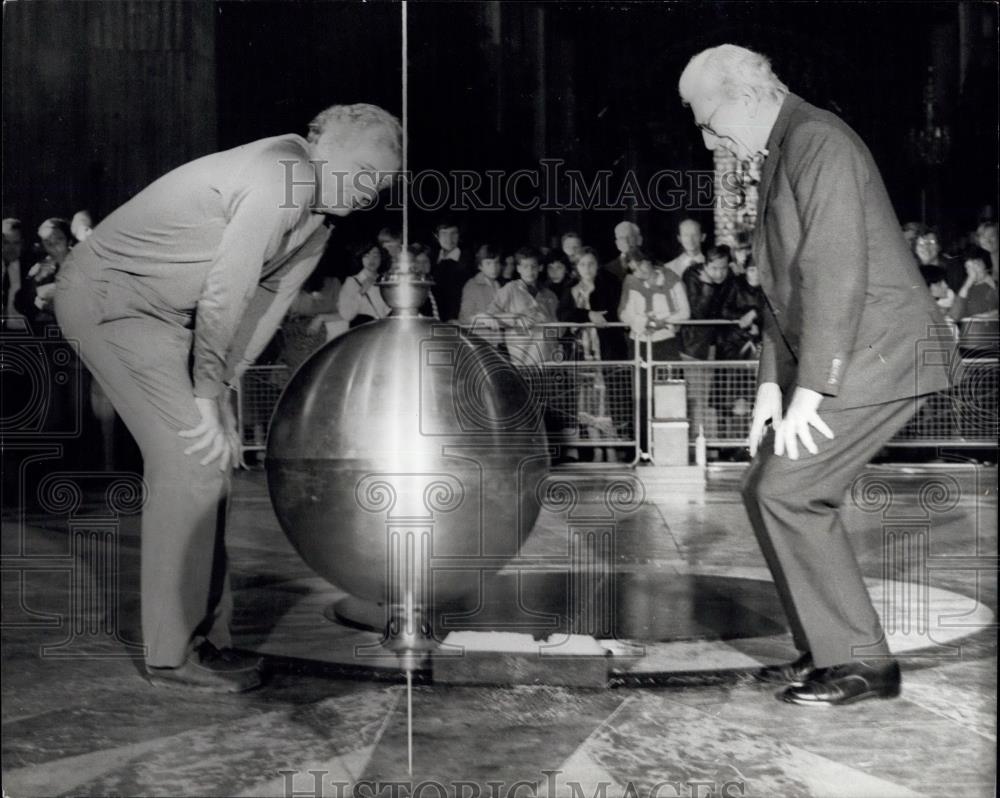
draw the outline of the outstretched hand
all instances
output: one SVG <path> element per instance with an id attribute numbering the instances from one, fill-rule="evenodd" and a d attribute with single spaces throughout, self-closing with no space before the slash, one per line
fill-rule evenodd
<path id="1" fill-rule="evenodd" d="M 194 443 L 183 451 L 187 455 L 208 450 L 199 464 L 205 466 L 218 460 L 218 469 L 225 472 L 233 464 L 240 460 L 240 444 L 235 422 L 235 415 L 228 404 L 228 391 L 223 391 L 219 398 L 209 398 L 195 397 L 194 400 L 201 416 L 201 422 L 194 428 L 178 432 L 179 437 L 196 439 Z"/>
<path id="2" fill-rule="evenodd" d="M 829 439 L 834 439 L 834 434 L 827 424 L 818 416 L 818 410 L 823 394 L 801 387 L 797 387 L 790 404 L 783 418 L 776 428 L 774 447 L 774 453 L 779 456 L 786 454 L 792 460 L 797 460 L 799 456 L 799 443 L 801 443 L 809 453 L 818 454 L 818 449 L 812 437 L 811 427 L 816 429 Z"/>

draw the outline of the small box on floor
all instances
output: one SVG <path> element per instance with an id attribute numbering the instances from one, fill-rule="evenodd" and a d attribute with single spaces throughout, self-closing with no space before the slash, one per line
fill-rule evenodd
<path id="1" fill-rule="evenodd" d="M 671 380 L 653 385 L 653 417 L 659 419 L 685 419 L 687 415 L 687 396 L 686 385 L 683 380 Z"/>
<path id="2" fill-rule="evenodd" d="M 658 465 L 681 465 L 685 466 L 689 464 L 689 423 L 685 421 L 653 421 L 652 425 L 653 449 L 653 460 Z"/>

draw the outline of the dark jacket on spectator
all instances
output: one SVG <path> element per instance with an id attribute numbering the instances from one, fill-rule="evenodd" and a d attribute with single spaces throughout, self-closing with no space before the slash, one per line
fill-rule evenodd
<path id="1" fill-rule="evenodd" d="M 589 311 L 604 311 L 606 322 L 618 322 L 619 318 L 617 314 L 622 287 L 618 280 L 611 274 L 599 270 L 595 278 L 595 287 L 590 296 L 590 310 L 577 308 L 571 290 L 566 290 L 561 297 L 556 316 L 560 322 L 590 323 Z M 627 359 L 627 348 L 624 328 L 597 328 L 602 360 Z"/>
<path id="2" fill-rule="evenodd" d="M 692 319 L 722 319 L 723 304 L 735 279 L 730 272 L 722 283 L 707 283 L 701 280 L 699 275 L 703 267 L 698 263 L 687 268 L 682 278 L 687 293 Z M 690 325 L 682 328 L 683 352 L 697 359 L 707 359 L 710 354 L 710 347 L 716 343 L 721 328 L 712 326 Z"/>
<path id="3" fill-rule="evenodd" d="M 448 259 L 437 261 L 438 251 L 432 253 L 432 268 L 431 275 L 435 282 L 433 290 L 437 303 L 441 321 L 454 321 L 458 319 L 461 305 L 462 292 L 466 282 L 474 276 L 476 272 L 471 263 L 464 255 L 457 261 Z"/>
<path id="4" fill-rule="evenodd" d="M 760 326 L 762 322 L 764 297 L 760 286 L 751 286 L 742 274 L 727 282 L 731 285 L 722 303 L 721 318 L 737 321 L 752 310 L 756 311 L 756 317 L 750 327 L 730 326 L 719 328 L 717 338 L 717 358 L 722 360 L 751 359 L 756 356 L 756 348 L 761 341 Z"/>

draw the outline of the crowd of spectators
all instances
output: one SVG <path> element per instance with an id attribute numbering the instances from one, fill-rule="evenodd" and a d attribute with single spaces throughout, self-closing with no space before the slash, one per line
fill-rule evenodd
<path id="1" fill-rule="evenodd" d="M 469 247 L 456 224 L 443 220 L 425 243 L 403 242 L 398 232 L 384 227 L 375 239 L 355 245 L 346 278 L 316 272 L 296 298 L 270 351 L 272 358 L 294 369 L 327 340 L 390 313 L 376 282 L 403 259 L 411 270 L 430 276 L 434 282 L 420 314 L 442 321 L 458 323 L 496 341 L 516 368 L 532 371 L 559 360 L 607 362 L 631 360 L 637 348 L 657 362 L 674 362 L 685 380 L 693 427 L 718 434 L 727 419 L 746 417 L 753 399 L 743 380 L 737 385 L 720 370 L 683 367 L 693 361 L 755 360 L 759 353 L 764 300 L 748 234 L 709 246 L 699 221 L 685 218 L 676 229 L 676 257 L 663 262 L 648 254 L 639 226 L 624 220 L 614 227 L 614 259 L 602 261 L 597 249 L 575 232 L 565 232 L 551 248 L 522 247 L 508 254 L 489 243 Z M 964 356 L 996 356 L 998 293 L 997 223 L 985 221 L 965 238 L 945 245 L 937 231 L 912 222 L 902 229 L 929 290 L 952 325 Z M 3 331 L 42 334 L 56 324 L 52 309 L 53 281 L 73 245 L 89 236 L 93 221 L 85 210 L 71 218 L 47 218 L 36 231 L 37 241 L 29 246 L 20 220 L 3 220 Z M 573 380 L 544 384 L 549 398 L 563 392 L 559 402 L 551 402 L 546 424 L 554 438 L 600 440 L 646 429 L 627 430 L 632 417 L 621 410 L 620 396 L 630 396 L 630 382 L 608 365 L 580 368 L 577 362 Z M 113 410 L 83 369 L 92 417 L 100 422 L 107 466 L 111 466 Z M 594 444 L 593 458 L 615 460 L 621 452 Z M 565 451 L 572 460 L 578 452 L 569 446 Z"/>

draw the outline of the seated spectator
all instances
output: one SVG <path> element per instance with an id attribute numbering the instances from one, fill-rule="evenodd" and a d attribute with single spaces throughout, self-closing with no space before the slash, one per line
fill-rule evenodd
<path id="1" fill-rule="evenodd" d="M 737 276 L 731 281 L 729 290 L 722 303 L 721 318 L 739 322 L 737 326 L 719 328 L 717 343 L 718 358 L 724 360 L 756 359 L 759 354 L 761 339 L 760 325 L 763 313 L 763 304 L 764 300 L 757 266 L 750 259 L 744 274 Z"/>
<path id="2" fill-rule="evenodd" d="M 461 293 L 466 282 L 473 276 L 472 259 L 461 246 L 460 232 L 457 224 L 446 221 L 437 225 L 435 232 L 435 245 L 431 253 L 432 275 L 436 285 L 436 295 L 441 320 L 450 322 L 458 319 L 461 301 Z"/>
<path id="3" fill-rule="evenodd" d="M 572 232 L 566 232 L 561 237 L 561 249 L 568 260 L 569 266 L 575 266 L 580 256 L 583 245 L 582 240 L 578 233 Z"/>
<path id="4" fill-rule="evenodd" d="M 15 299 L 26 277 L 26 261 L 24 250 L 21 220 L 13 218 L 4 218 L 2 224 L 3 255 L 2 292 L 2 302 L 0 310 L 4 330 L 25 330 L 24 318 L 15 306 Z"/>
<path id="5" fill-rule="evenodd" d="M 728 246 L 720 245 L 710 248 L 706 255 L 706 261 L 703 265 L 696 262 L 687 268 L 682 278 L 690 307 L 690 319 L 722 319 L 722 307 L 735 279 L 730 268 L 731 252 Z M 719 328 L 707 325 L 685 326 L 682 337 L 684 354 L 691 359 L 713 359 Z"/>
<path id="6" fill-rule="evenodd" d="M 430 278 L 432 268 L 430 250 L 427 246 L 419 243 L 413 243 L 408 248 L 411 273 L 425 277 Z M 432 286 L 428 291 L 427 298 L 418 310 L 419 315 L 439 321 L 441 320 L 439 304 L 435 295 L 436 286 Z"/>
<path id="7" fill-rule="evenodd" d="M 929 285 L 936 280 L 939 270 L 943 270 L 949 287 L 955 291 L 959 290 L 965 278 L 964 257 L 949 256 L 945 253 L 938 233 L 933 229 L 928 229 L 918 237 L 915 246 L 915 252 L 920 270 L 925 282 Z"/>
<path id="8" fill-rule="evenodd" d="M 337 311 L 342 319 L 348 322 L 351 329 L 361 324 L 388 316 L 391 310 L 382 298 L 381 291 L 375 284 L 381 272 L 388 265 L 388 253 L 377 244 L 362 246 L 355 254 L 355 260 L 361 271 L 346 280 L 339 294 L 337 302 Z"/>
<path id="9" fill-rule="evenodd" d="M 988 272 L 983 256 L 977 251 L 964 259 L 966 277 L 947 315 L 958 324 L 960 331 L 959 346 L 964 356 L 983 356 L 996 353 L 997 345 L 998 293 L 997 286 Z"/>
<path id="10" fill-rule="evenodd" d="M 487 314 L 487 310 L 496 298 L 501 288 L 498 278 L 500 273 L 501 265 L 498 250 L 489 245 L 482 245 L 476 253 L 477 274 L 465 283 L 463 288 L 459 316 L 459 323 L 464 326 L 473 326 Z"/>
<path id="11" fill-rule="evenodd" d="M 911 221 L 902 225 L 902 234 L 904 239 L 908 243 L 910 250 L 915 252 L 916 240 L 922 235 L 927 232 L 925 227 L 920 223 Z"/>
<path id="12" fill-rule="evenodd" d="M 541 283 L 560 299 L 569 289 L 571 281 L 570 276 L 570 268 L 567 256 L 560 250 L 552 250 L 545 258 L 545 268 Z"/>
<path id="13" fill-rule="evenodd" d="M 46 255 L 31 267 L 15 299 L 15 305 L 18 311 L 31 322 L 37 334 L 39 330 L 37 326 L 56 325 L 52 303 L 55 290 L 55 276 L 68 256 L 72 246 L 75 242 L 71 234 L 69 221 L 54 216 L 42 223 L 37 233 Z"/>
<path id="14" fill-rule="evenodd" d="M 656 264 L 654 260 L 640 250 L 629 255 L 627 266 L 631 271 L 623 283 L 619 308 L 619 318 L 629 326 L 633 353 L 635 347 L 647 342 L 651 344 L 653 360 L 678 360 L 680 355 L 677 324 L 690 318 L 690 309 L 684 286 L 674 273 Z"/>

